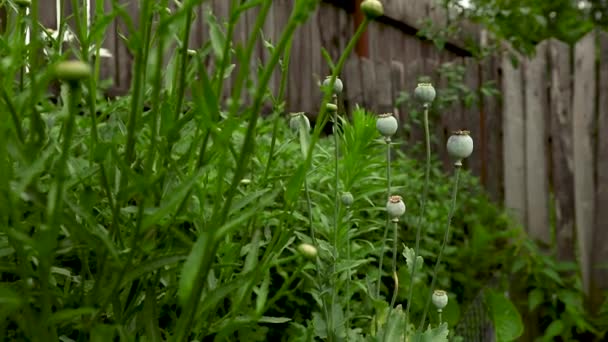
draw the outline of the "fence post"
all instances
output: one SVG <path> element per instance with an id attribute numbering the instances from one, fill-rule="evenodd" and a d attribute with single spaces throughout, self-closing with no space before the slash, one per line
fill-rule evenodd
<path id="1" fill-rule="evenodd" d="M 543 42 L 536 47 L 536 57 L 526 60 L 524 72 L 525 91 L 524 95 L 525 113 L 525 156 L 526 196 L 527 214 L 526 229 L 530 237 L 542 243 L 545 247 L 550 245 L 552 239 L 548 216 L 548 198 L 546 132 L 545 126 L 548 121 L 547 98 L 546 52 L 547 42 Z"/>
<path id="2" fill-rule="evenodd" d="M 592 309 L 597 310 L 602 302 L 602 297 L 603 291 L 608 290 L 608 245 L 606 242 L 608 238 L 608 120 L 608 34 L 603 32 L 599 34 L 600 60 L 598 93 L 599 99 L 598 118 L 596 168 L 597 179 L 596 196 L 596 206 L 597 210 L 596 215 L 595 230 L 593 234 L 593 239 L 592 262 L 593 268 L 591 276 L 591 287 L 590 294 Z"/>
<path id="3" fill-rule="evenodd" d="M 503 97 L 503 123 L 504 141 L 503 145 L 504 165 L 505 207 L 512 212 L 520 224 L 524 224 L 527 220 L 525 164 L 525 153 L 524 146 L 525 136 L 524 132 L 525 124 L 525 120 L 523 96 L 523 84 L 522 71 L 520 67 L 514 67 L 510 58 L 506 53 L 502 57 L 502 62 L 503 77 L 502 81 Z"/>
<path id="4" fill-rule="evenodd" d="M 595 76 L 595 32 L 590 32 L 575 45 L 574 87 L 573 100 L 573 128 L 574 178 L 575 189 L 574 193 L 575 203 L 576 228 L 584 290 L 588 293 L 590 277 L 590 256 L 594 218 L 594 194 L 595 190 L 594 173 L 593 146 L 592 139 L 594 132 L 595 100 L 596 95 Z"/>

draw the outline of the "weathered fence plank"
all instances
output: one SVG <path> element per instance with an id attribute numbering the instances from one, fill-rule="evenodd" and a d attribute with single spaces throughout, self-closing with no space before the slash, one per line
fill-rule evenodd
<path id="1" fill-rule="evenodd" d="M 536 56 L 525 63 L 525 121 L 525 149 L 526 177 L 527 231 L 531 237 L 547 246 L 551 243 L 551 233 L 548 216 L 548 196 L 546 140 L 545 124 L 548 120 L 547 116 L 548 112 L 547 108 L 546 41 L 536 46 Z"/>
<path id="2" fill-rule="evenodd" d="M 502 55 L 502 63 L 503 77 L 502 81 L 503 95 L 503 123 L 504 141 L 503 145 L 504 167 L 505 207 L 510 210 L 519 223 L 524 224 L 527 219 L 527 214 L 525 174 L 525 144 L 521 143 L 525 141 L 525 120 L 523 96 L 522 88 L 523 84 L 521 68 L 514 67 L 508 55 Z"/>
<path id="3" fill-rule="evenodd" d="M 593 142 L 596 88 L 595 83 L 595 33 L 591 32 L 576 44 L 575 49 L 573 108 L 573 136 L 577 139 L 573 139 L 574 165 L 574 181 L 575 187 L 574 192 L 576 216 L 576 229 L 584 290 L 589 291 L 590 272 L 591 268 L 590 261 L 590 255 L 592 243 L 593 224 L 595 216 L 594 209 L 595 186 L 594 177 Z"/>
<path id="4" fill-rule="evenodd" d="M 473 175 L 477 176 L 481 176 L 483 156 L 486 144 L 485 138 L 483 134 L 482 127 L 483 122 L 481 121 L 480 112 L 478 101 L 477 90 L 479 87 L 479 70 L 477 61 L 472 58 L 464 58 L 464 83 L 472 93 L 473 97 L 462 99 L 462 105 L 464 129 L 468 130 L 475 143 L 475 149 L 472 157 L 466 159 L 467 165 Z"/>
<path id="5" fill-rule="evenodd" d="M 603 301 L 601 300 L 604 294 L 604 290 L 608 289 L 608 242 L 608 198 L 608 34 L 602 32 L 599 36 L 600 64 L 598 81 L 599 98 L 597 140 L 596 171 L 597 176 L 596 199 L 596 212 L 595 229 L 593 233 L 593 243 L 591 285 L 590 298 L 594 298 L 592 305 L 593 309 L 597 310 Z"/>
<path id="6" fill-rule="evenodd" d="M 572 153 L 572 99 L 570 57 L 570 48 L 567 44 L 554 40 L 550 40 L 548 50 L 548 58 L 551 72 L 549 76 L 551 85 L 549 99 L 550 106 L 552 153 L 552 186 L 555 200 L 554 207 L 556 223 L 556 246 L 558 259 L 564 261 L 575 261 L 574 226 L 574 199 L 572 195 L 574 190 L 574 182 Z"/>
<path id="7" fill-rule="evenodd" d="M 485 170 L 484 185 L 493 200 L 500 203 L 504 200 L 503 181 L 503 137 L 502 116 L 500 98 L 493 96 L 487 96 L 479 89 L 480 106 L 480 117 L 484 119 L 482 130 L 484 134 L 483 140 L 485 143 L 484 151 L 481 157 Z M 501 81 L 499 71 L 500 59 L 495 56 L 490 56 L 482 61 L 480 79 L 487 84 L 480 84 L 480 87 L 500 87 Z"/>

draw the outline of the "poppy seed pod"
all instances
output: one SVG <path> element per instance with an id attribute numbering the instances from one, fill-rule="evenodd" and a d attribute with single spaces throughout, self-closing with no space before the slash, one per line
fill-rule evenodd
<path id="1" fill-rule="evenodd" d="M 382 3 L 378 0 L 365 0 L 361 3 L 360 7 L 362 11 L 369 19 L 373 19 L 382 16 L 384 13 L 384 11 Z"/>
<path id="2" fill-rule="evenodd" d="M 289 125 L 291 130 L 295 132 L 298 132 L 300 126 L 299 125 L 299 121 L 303 122 L 306 129 L 308 132 L 310 129 L 310 122 L 308 118 L 304 113 L 305 112 L 298 112 L 296 113 L 292 113 L 290 114 L 290 118 Z"/>
<path id="3" fill-rule="evenodd" d="M 389 113 L 384 114 L 380 114 L 376 122 L 376 127 L 379 132 L 385 137 L 389 137 L 393 135 L 397 132 L 398 127 L 398 123 L 395 117 Z"/>
<path id="4" fill-rule="evenodd" d="M 447 306 L 448 302 L 448 296 L 446 292 L 442 290 L 435 290 L 432 295 L 432 301 L 434 305 L 440 312 Z"/>
<path id="5" fill-rule="evenodd" d="M 354 200 L 354 199 L 353 195 L 349 192 L 343 192 L 341 196 L 341 200 L 344 206 L 349 207 L 353 204 Z"/>
<path id="6" fill-rule="evenodd" d="M 469 132 L 465 130 L 460 130 L 462 131 L 457 131 L 452 135 L 449 138 L 446 145 L 448 153 L 450 156 L 456 159 L 455 166 L 462 166 L 461 160 L 466 158 L 470 156 L 473 150 L 473 139 L 469 136 Z"/>
<path id="7" fill-rule="evenodd" d="M 338 106 L 336 104 L 332 103 L 328 103 L 326 107 L 328 111 L 334 113 L 332 112 L 337 112 L 338 108 Z"/>
<path id="8" fill-rule="evenodd" d="M 317 255 L 317 248 L 312 245 L 305 243 L 301 243 L 297 248 L 298 252 L 308 259 L 315 259 Z"/>
<path id="9" fill-rule="evenodd" d="M 397 219 L 401 216 L 406 212 L 406 207 L 403 201 L 402 202 L 402 197 L 397 195 L 392 195 L 389 199 L 387 203 L 386 208 L 390 218 L 393 219 Z"/>
<path id="10" fill-rule="evenodd" d="M 436 96 L 436 92 L 434 87 L 429 83 L 419 83 L 415 89 L 414 94 L 416 98 L 420 101 L 425 104 L 429 104 L 434 100 Z"/>
<path id="11" fill-rule="evenodd" d="M 78 60 L 71 60 L 58 63 L 55 68 L 55 74 L 59 79 L 70 82 L 74 82 L 88 78 L 91 74 L 91 70 L 90 66 L 86 63 Z"/>
<path id="12" fill-rule="evenodd" d="M 335 83 L 334 81 L 333 92 L 335 94 L 339 94 L 342 92 L 343 88 L 343 84 L 340 78 L 336 78 Z M 323 86 L 328 87 L 331 82 L 331 76 L 327 76 L 323 82 Z"/>

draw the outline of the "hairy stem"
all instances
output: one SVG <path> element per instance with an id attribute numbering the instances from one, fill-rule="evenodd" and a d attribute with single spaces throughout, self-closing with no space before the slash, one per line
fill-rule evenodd
<path id="1" fill-rule="evenodd" d="M 382 272 L 384 256 L 385 256 L 386 244 L 388 237 L 389 228 L 390 220 L 387 214 L 386 221 L 386 225 L 382 241 L 378 265 L 378 276 L 376 292 L 376 298 L 379 298 L 380 294 Z M 387 187 L 387 200 L 391 195 L 391 142 L 390 137 L 385 138 L 387 149 L 386 159 L 387 161 L 386 173 Z"/>
<path id="2" fill-rule="evenodd" d="M 449 239 L 450 228 L 452 219 L 454 214 L 456 205 L 458 188 L 459 181 L 459 177 L 461 168 L 460 166 L 455 166 L 456 168 L 454 179 L 454 183 L 451 201 L 451 205 L 448 217 L 443 240 L 434 268 L 433 273 L 431 284 L 429 288 L 429 292 L 421 320 L 419 325 L 419 329 L 422 330 L 426 317 L 427 312 L 430 305 L 432 295 L 435 287 L 438 271 L 441 261 L 442 256 Z"/>
<path id="3" fill-rule="evenodd" d="M 414 255 L 414 265 L 416 265 L 417 259 L 419 252 L 422 227 L 421 226 L 425 211 L 428 193 L 431 165 L 431 154 L 430 135 L 428 114 L 429 104 L 424 104 L 424 122 L 426 157 L 425 177 L 419 215 L 416 224 L 416 235 Z M 405 327 L 408 328 L 409 312 L 412 300 L 414 283 L 417 267 L 413 267 L 408 288 L 408 299 L 405 312 L 405 318 L 406 322 Z"/>
<path id="4" fill-rule="evenodd" d="M 396 300 L 399 286 L 398 282 L 397 269 L 397 261 L 398 239 L 398 221 L 394 219 L 393 224 L 393 234 L 392 267 L 392 274 L 394 278 L 395 286 L 392 297 L 390 307 L 394 307 Z"/>

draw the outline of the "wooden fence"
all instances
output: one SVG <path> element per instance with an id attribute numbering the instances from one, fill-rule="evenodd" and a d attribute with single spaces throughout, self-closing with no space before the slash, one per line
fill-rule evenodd
<path id="1" fill-rule="evenodd" d="M 600 305 L 601 289 L 608 289 L 608 244 L 604 243 L 608 236 L 608 33 L 592 32 L 572 47 L 555 40 L 546 41 L 538 45 L 535 58 L 522 61 L 520 68 L 514 68 L 510 60 L 504 58 L 502 62 L 504 105 L 503 109 L 505 205 L 525 224 L 530 235 L 548 246 L 553 245 L 560 260 L 579 260 L 583 277 L 583 285 L 593 298 L 592 305 Z"/>
<path id="2" fill-rule="evenodd" d="M 357 104 L 376 112 L 394 111 L 403 123 L 410 123 L 411 108 L 396 104 L 401 91 L 413 91 L 419 76 L 426 75 L 440 88 L 447 83 L 444 76 L 436 71 L 444 62 L 463 68 L 465 84 L 475 90 L 487 82 L 495 82 L 502 91 L 501 98 L 484 97 L 477 90 L 473 106 L 469 107 L 460 102 L 443 111 L 433 123 L 433 131 L 440 142 L 435 148 L 447 164 L 443 143 L 452 130 L 467 128 L 477 144 L 475 154 L 467 166 L 480 180 L 495 201 L 503 203 L 537 240 L 556 247 L 556 254 L 563 260 L 580 260 L 585 288 L 593 293 L 608 288 L 608 270 L 600 267 L 608 262 L 608 119 L 608 39 L 606 34 L 590 34 L 573 47 L 554 41 L 540 43 L 535 59 L 523 59 L 517 68 L 507 56 L 492 56 L 479 61 L 469 56 L 463 42 L 465 37 L 480 40 L 479 28 L 465 26 L 462 34 L 449 41 L 444 50 L 438 50 L 433 43 L 416 37 L 421 20 L 430 19 L 437 23 L 449 21 L 449 14 L 431 0 L 383 0 L 387 15 L 372 23 L 341 76 L 345 82 L 344 100 L 348 109 Z M 320 52 L 324 47 L 333 59 L 337 58 L 352 35 L 361 15 L 356 9 L 356 0 L 326 0 L 295 36 L 290 67 L 287 94 L 288 110 L 316 113 L 320 100 L 318 83 L 329 71 Z M 111 51 L 113 58 L 102 63 L 102 76 L 113 79 L 115 94 L 128 93 L 133 58 L 118 35 L 129 35 L 124 24 L 117 20 L 110 25 L 103 46 Z M 211 9 L 219 18 L 226 18 L 229 1 L 214 0 L 196 8 L 196 17 L 189 43 L 190 48 L 196 49 L 209 39 L 209 28 L 203 19 L 205 10 Z M 277 41 L 292 8 L 292 0 L 275 0 L 264 28 L 265 38 Z M 61 1 L 60 6 L 53 0 L 41 1 L 41 23 L 47 27 L 57 28 L 57 7 L 65 17 L 70 15 L 70 1 Z M 258 11 L 248 10 L 235 30 L 235 40 L 242 42 L 250 33 Z M 138 1 L 119 0 L 137 23 Z M 420 141 L 423 129 L 414 123 L 407 138 L 411 142 Z M 268 53 L 260 42 L 252 60 L 267 61 Z M 278 88 L 279 76 L 274 75 L 270 88 Z M 110 1 L 104 1 L 104 9 L 111 11 Z M 596 48 L 601 54 L 596 59 Z"/>

